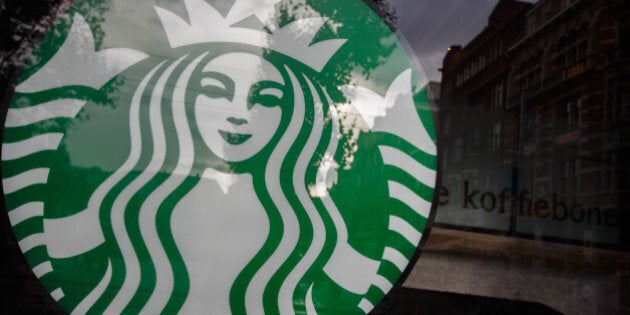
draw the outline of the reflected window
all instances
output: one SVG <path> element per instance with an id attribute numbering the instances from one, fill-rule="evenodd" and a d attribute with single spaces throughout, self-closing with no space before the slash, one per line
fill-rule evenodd
<path id="1" fill-rule="evenodd" d="M 503 82 L 500 82 L 495 85 L 492 95 L 491 100 L 491 107 L 494 108 L 501 108 L 503 105 L 503 90 L 504 92 L 503 86 Z"/>
<path id="2" fill-rule="evenodd" d="M 501 123 L 496 123 L 491 126 L 490 146 L 490 151 L 496 151 L 500 149 L 501 145 Z"/>
<path id="3" fill-rule="evenodd" d="M 469 136 L 469 142 L 468 153 L 471 155 L 475 155 L 479 152 L 480 138 L 480 132 L 479 128 L 473 128 Z"/>
<path id="4" fill-rule="evenodd" d="M 533 110 L 525 114 L 524 121 L 524 128 L 523 132 L 524 142 L 527 143 L 535 143 L 536 141 L 536 127 L 538 116 L 536 111 L 534 110 Z"/>
<path id="5" fill-rule="evenodd" d="M 444 127 L 442 129 L 444 134 L 447 135 L 450 133 L 450 116 L 446 114 L 443 120 L 443 125 Z"/>
<path id="6" fill-rule="evenodd" d="M 463 144 L 463 140 L 462 137 L 458 137 L 454 139 L 453 152 L 453 161 L 456 162 L 460 162 L 462 159 Z"/>
<path id="7" fill-rule="evenodd" d="M 569 158 L 558 161 L 555 166 L 556 170 L 555 190 L 561 198 L 561 199 L 569 201 L 575 201 L 575 196 L 578 191 L 578 185 L 580 162 L 578 159 L 573 158 Z"/>
<path id="8" fill-rule="evenodd" d="M 558 133 L 561 134 L 572 131 L 577 130 L 579 127 L 580 110 L 581 104 L 581 100 L 579 95 L 574 95 L 558 102 L 556 109 L 556 128 L 558 128 Z"/>

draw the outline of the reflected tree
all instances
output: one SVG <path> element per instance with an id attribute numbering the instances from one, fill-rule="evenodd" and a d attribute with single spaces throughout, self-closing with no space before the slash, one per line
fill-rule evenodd
<path id="1" fill-rule="evenodd" d="M 386 0 L 365 0 L 365 2 L 375 10 L 375 11 L 392 30 L 396 32 L 397 26 L 397 21 L 398 17 L 396 12 L 395 7 Z"/>

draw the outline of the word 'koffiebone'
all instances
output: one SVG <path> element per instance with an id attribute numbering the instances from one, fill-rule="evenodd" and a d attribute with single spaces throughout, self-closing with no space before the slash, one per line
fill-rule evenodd
<path id="1" fill-rule="evenodd" d="M 557 194 L 553 193 L 545 198 L 534 198 L 528 190 L 522 190 L 517 193 L 513 193 L 510 189 L 505 188 L 499 193 L 495 193 L 491 191 L 481 191 L 472 187 L 467 180 L 463 184 L 463 193 L 461 203 L 463 209 L 479 210 L 483 210 L 487 212 L 508 213 L 513 213 L 528 218 L 538 218 L 562 221 L 569 220 L 576 223 L 583 223 L 592 224 L 600 226 L 619 227 L 619 214 L 617 209 L 610 207 L 605 207 L 601 208 L 597 206 L 586 207 L 579 203 L 575 203 L 569 204 L 564 201 L 559 199 Z M 440 206 L 448 205 L 451 201 L 451 194 L 447 187 L 441 186 L 439 196 L 439 202 Z"/>

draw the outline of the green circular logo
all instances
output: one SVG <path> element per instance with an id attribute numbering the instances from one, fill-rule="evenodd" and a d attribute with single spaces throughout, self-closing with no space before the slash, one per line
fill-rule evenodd
<path id="1" fill-rule="evenodd" d="M 299 314 L 359 314 L 369 312 L 397 281 L 418 246 L 431 211 L 436 175 L 435 132 L 422 76 L 395 35 L 363 1 L 257 0 L 216 1 L 196 0 L 169 1 L 79 0 L 61 17 L 26 66 L 8 106 L 2 145 L 2 183 L 8 214 L 20 247 L 34 272 L 53 297 L 69 312 L 80 313 Z"/>

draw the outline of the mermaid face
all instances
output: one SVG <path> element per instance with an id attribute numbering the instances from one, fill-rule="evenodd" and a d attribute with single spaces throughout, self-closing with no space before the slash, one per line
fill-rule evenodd
<path id="1" fill-rule="evenodd" d="M 279 106 L 283 96 L 284 82 L 280 73 L 270 62 L 256 55 L 245 53 L 230 53 L 214 58 L 203 67 L 203 76 L 201 80 L 202 93 L 196 97 L 194 108 L 197 125 L 204 141 L 211 151 L 219 157 L 227 161 L 236 162 L 245 160 L 253 156 L 267 145 L 275 133 L 280 123 L 282 113 Z"/>

